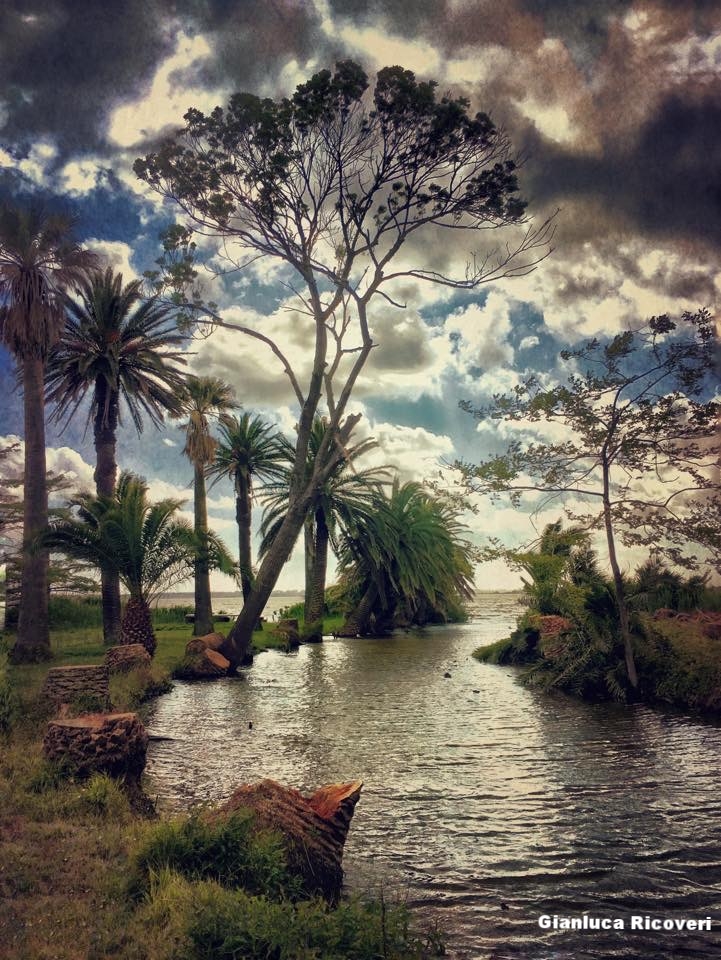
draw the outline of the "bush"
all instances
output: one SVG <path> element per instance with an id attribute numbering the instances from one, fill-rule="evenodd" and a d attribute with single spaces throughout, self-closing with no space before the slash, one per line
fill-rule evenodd
<path id="1" fill-rule="evenodd" d="M 130 815 L 130 809 L 128 800 L 117 781 L 106 774 L 97 773 L 92 775 L 82 787 L 79 802 L 80 810 L 102 818 L 120 822 L 126 821 Z"/>
<path id="2" fill-rule="evenodd" d="M 344 902 L 332 910 L 323 900 L 315 899 L 292 903 L 288 901 L 275 902 L 237 890 L 230 891 L 213 882 L 190 882 L 168 871 L 164 871 L 154 879 L 149 900 L 142 910 L 142 919 L 150 930 L 162 929 L 166 940 L 172 939 L 176 946 L 172 955 L 180 960 L 326 960 L 414 960 L 429 956 L 420 941 L 410 934 L 407 911 L 403 907 L 386 905 L 383 901 L 368 903 L 356 900 Z M 434 955 L 442 955 L 442 945 L 436 940 Z"/>
<path id="3" fill-rule="evenodd" d="M 276 898 L 297 896 L 301 882 L 289 874 L 284 843 L 279 834 L 254 829 L 252 811 L 237 811 L 226 819 L 212 822 L 196 813 L 184 820 L 166 822 L 154 827 L 135 857 L 131 891 L 143 893 L 149 889 L 151 877 L 166 869 L 172 870 L 191 880 L 213 879 L 231 888 L 241 887 L 253 894 L 262 894 Z"/>
<path id="4" fill-rule="evenodd" d="M 49 600 L 49 624 L 51 628 L 86 627 L 102 627 L 102 611 L 100 597 L 93 595 L 83 597 L 51 596 Z"/>

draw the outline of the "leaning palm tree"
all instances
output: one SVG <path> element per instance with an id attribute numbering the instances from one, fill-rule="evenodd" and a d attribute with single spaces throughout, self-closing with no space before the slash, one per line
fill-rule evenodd
<path id="1" fill-rule="evenodd" d="M 211 632 L 213 627 L 208 548 L 205 542 L 208 527 L 207 512 L 206 473 L 215 456 L 217 442 L 210 432 L 210 417 L 222 415 L 237 405 L 234 399 L 232 388 L 220 378 L 205 376 L 192 376 L 186 382 L 182 408 L 188 417 L 186 428 L 186 440 L 183 452 L 194 466 L 194 527 L 198 545 L 195 563 L 194 590 L 195 601 L 194 612 L 194 636 L 201 636 Z"/>
<path id="2" fill-rule="evenodd" d="M 375 632 L 380 633 L 392 626 L 396 616 L 407 622 L 422 623 L 432 619 L 445 619 L 461 607 L 473 592 L 472 546 L 463 537 L 464 529 L 457 519 L 455 507 L 439 497 L 428 494 L 419 483 L 400 484 L 396 479 L 389 497 L 376 496 L 376 509 L 343 535 L 339 557 L 339 565 L 350 611 L 340 632 L 341 636 L 354 636 L 367 632 L 372 616 L 375 621 Z"/>
<path id="3" fill-rule="evenodd" d="M 255 484 L 273 482 L 285 483 L 285 500 L 287 504 L 287 479 L 294 452 L 293 448 L 283 435 L 259 416 L 245 413 L 239 418 L 232 416 L 221 416 L 219 426 L 220 436 L 213 463 L 208 474 L 230 477 L 234 485 L 236 498 L 236 517 L 239 539 L 239 566 L 242 592 L 245 601 L 252 587 L 251 519 Z"/>
<path id="4" fill-rule="evenodd" d="M 304 528 L 305 540 L 305 594 L 304 617 L 307 640 L 321 640 L 329 548 L 338 551 L 338 536 L 358 524 L 374 510 L 377 498 L 388 472 L 385 467 L 356 470 L 354 461 L 378 445 L 374 438 L 368 438 L 342 450 L 340 460 L 332 446 L 327 450 L 327 461 L 337 460 L 326 480 L 309 504 Z M 266 510 L 261 528 L 262 537 L 261 554 L 268 549 L 282 524 L 287 510 L 290 469 L 286 468 L 285 483 L 275 484 L 268 492 Z M 310 434 L 306 469 L 308 480 L 314 469 L 325 466 L 317 461 L 328 426 L 328 418 L 316 417 Z"/>
<path id="5" fill-rule="evenodd" d="M 23 391 L 24 415 L 24 489 L 23 550 L 21 566 L 21 602 L 16 642 L 11 655 L 16 662 L 29 662 L 50 657 L 48 614 L 48 554 L 46 550 L 34 551 L 30 546 L 48 521 L 44 407 L 44 376 L 47 356 L 61 335 L 65 318 L 65 291 L 76 287 L 97 263 L 97 258 L 72 240 L 72 221 L 62 214 L 46 215 L 36 208 L 6 206 L 0 208 L 0 340 L 13 354 L 20 369 Z"/>
<path id="6" fill-rule="evenodd" d="M 170 319 L 168 308 L 143 298 L 141 280 L 123 285 L 123 276 L 109 267 L 104 271 L 95 271 L 80 285 L 78 298 L 68 302 L 64 336 L 49 357 L 46 378 L 47 399 L 55 405 L 55 418 L 68 422 L 91 390 L 87 422 L 92 423 L 96 456 L 95 482 L 97 495 L 112 496 L 117 478 L 116 437 L 124 406 L 127 410 L 138 432 L 142 432 L 144 415 L 159 427 L 165 412 L 178 416 L 181 411 L 180 395 L 185 380 L 178 364 L 185 362 L 177 348 L 183 341 Z M 101 570 L 101 581 L 104 641 L 108 644 L 118 643 L 120 630 L 120 583 L 117 575 L 109 570 Z"/>
<path id="7" fill-rule="evenodd" d="M 121 643 L 142 643 L 152 655 L 156 645 L 149 604 L 162 592 L 188 578 L 195 566 L 197 539 L 191 525 L 187 521 L 175 517 L 182 501 L 168 499 L 153 503 L 148 501 L 148 486 L 143 478 L 124 471 L 120 477 L 112 496 L 79 495 L 70 503 L 77 511 L 77 516 L 55 521 L 39 539 L 39 545 L 116 572 L 129 595 L 121 626 Z M 235 569 L 232 559 L 222 543 L 214 534 L 206 531 L 205 537 L 210 565 L 231 574 Z"/>

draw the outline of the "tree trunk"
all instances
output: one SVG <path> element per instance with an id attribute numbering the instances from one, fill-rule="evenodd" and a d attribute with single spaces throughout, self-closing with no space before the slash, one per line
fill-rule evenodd
<path id="1" fill-rule="evenodd" d="M 207 504 L 204 464 L 194 464 L 194 529 L 199 541 L 195 562 L 195 603 L 193 636 L 203 636 L 211 632 L 213 628 L 207 536 Z"/>
<path id="2" fill-rule="evenodd" d="M 49 555 L 48 550 L 33 550 L 33 541 L 48 525 L 48 510 L 44 410 L 44 362 L 38 357 L 25 357 L 22 362 L 24 410 L 24 488 L 23 551 L 21 567 L 21 598 L 17 637 L 11 655 L 15 663 L 35 662 L 51 658 L 48 617 L 48 577 Z"/>
<path id="3" fill-rule="evenodd" d="M 624 648 L 625 661 L 629 683 L 634 691 L 638 686 L 638 680 L 635 662 L 624 584 L 616 553 L 610 499 L 610 467 L 605 458 L 602 464 L 603 474 L 603 503 L 604 523 L 609 554 L 609 559 L 613 576 L 615 594 Z"/>
<path id="4" fill-rule="evenodd" d="M 141 643 L 152 657 L 155 651 L 156 643 L 149 606 L 143 597 L 130 595 L 122 620 L 121 631 L 121 643 L 126 644 Z"/>
<path id="5" fill-rule="evenodd" d="M 118 397 L 115 391 L 110 398 L 106 395 L 109 389 L 105 380 L 99 379 L 95 386 L 95 400 L 96 413 L 94 427 L 94 439 L 96 454 L 96 465 L 94 476 L 97 495 L 111 497 L 114 493 L 117 480 L 116 436 L 118 417 Z M 120 641 L 122 608 L 121 610 L 120 580 L 116 571 L 106 568 L 101 568 L 101 597 L 104 643 L 109 646 L 117 645 Z"/>
<path id="6" fill-rule="evenodd" d="M 294 547 L 303 524 L 310 495 L 297 500 L 289 509 L 277 535 L 266 554 L 254 580 L 252 590 L 227 638 L 221 651 L 231 663 L 231 672 L 252 658 L 250 651 L 253 632 L 284 565 L 287 561 Z"/>
<path id="7" fill-rule="evenodd" d="M 304 618 L 306 629 L 320 622 L 321 628 L 305 638 L 317 640 L 322 638 L 322 622 L 324 610 L 329 533 L 323 508 L 316 510 L 315 517 L 315 535 L 310 587 L 310 599 L 306 606 Z"/>
<path id="8" fill-rule="evenodd" d="M 313 515 L 307 515 L 304 521 L 304 566 L 305 570 L 304 599 L 304 619 L 307 620 L 306 611 L 310 610 L 311 603 L 312 581 L 315 562 L 315 547 L 314 524 Z"/>
<path id="9" fill-rule="evenodd" d="M 239 534 L 239 568 L 244 604 L 250 595 L 253 584 L 251 534 L 251 513 L 252 509 L 250 488 L 246 478 L 240 477 L 238 484 L 238 490 L 236 500 L 236 517 Z"/>
<path id="10" fill-rule="evenodd" d="M 361 635 L 366 631 L 374 603 L 377 597 L 377 589 L 374 583 L 370 583 L 356 608 L 351 614 L 347 616 L 341 630 L 339 630 L 337 635 L 343 637 L 355 637 Z"/>
<path id="11" fill-rule="evenodd" d="M 5 558 L 5 607 L 4 630 L 13 632 L 17 630 L 19 615 L 21 595 L 21 558 L 14 554 Z"/>

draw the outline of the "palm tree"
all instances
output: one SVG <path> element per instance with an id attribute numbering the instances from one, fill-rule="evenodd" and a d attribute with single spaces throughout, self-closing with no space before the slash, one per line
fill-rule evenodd
<path id="1" fill-rule="evenodd" d="M 183 340 L 170 321 L 168 308 L 143 298 L 141 281 L 133 281 L 124 286 L 122 276 L 109 267 L 104 271 L 94 271 L 80 286 L 78 299 L 68 303 L 64 336 L 49 357 L 46 379 L 46 398 L 55 405 L 55 418 L 70 420 L 92 388 L 92 397 L 88 413 L 88 425 L 92 420 L 96 458 L 95 481 L 97 495 L 112 496 L 117 478 L 116 435 L 124 404 L 138 432 L 142 431 L 144 414 L 158 427 L 165 411 L 178 416 L 182 410 L 179 398 L 184 382 L 183 376 L 176 363 L 185 363 L 180 353 L 175 349 Z M 104 641 L 108 644 L 118 643 L 120 630 L 120 581 L 110 570 L 101 570 Z"/>
<path id="2" fill-rule="evenodd" d="M 420 484 L 411 482 L 401 485 L 396 479 L 389 497 L 376 496 L 376 510 L 343 535 L 338 559 L 351 609 L 340 635 L 353 636 L 367 632 L 373 615 L 376 633 L 391 627 L 397 615 L 407 622 L 423 623 L 431 619 L 445 619 L 456 611 L 473 592 L 472 547 L 462 536 L 464 527 L 457 521 L 456 510 L 449 503 L 424 491 Z"/>
<path id="3" fill-rule="evenodd" d="M 23 391 L 24 415 L 24 485 L 23 552 L 21 568 L 21 605 L 16 642 L 11 655 L 16 662 L 30 662 L 51 657 L 48 616 L 48 554 L 46 550 L 34 551 L 29 548 L 48 521 L 44 407 L 44 376 L 47 357 L 61 335 L 65 318 L 65 292 L 77 286 L 98 260 L 93 254 L 81 248 L 72 238 L 72 220 L 61 214 L 46 215 L 37 208 L 23 208 L 5 205 L 0 211 L 0 340 L 13 354 L 20 369 Z"/>
<path id="4" fill-rule="evenodd" d="M 195 563 L 194 584 L 195 597 L 194 636 L 201 636 L 211 632 L 213 628 L 209 570 L 209 556 L 205 540 L 208 525 L 207 516 L 206 473 L 215 456 L 218 441 L 210 434 L 209 417 L 221 415 L 236 406 L 231 387 L 219 378 L 206 376 L 192 376 L 186 382 L 183 408 L 188 417 L 185 446 L 183 451 L 194 466 L 194 527 L 198 545 Z"/>
<path id="5" fill-rule="evenodd" d="M 121 626 L 121 643 L 142 643 L 152 655 L 156 645 L 149 604 L 160 593 L 187 578 L 194 568 L 198 542 L 191 525 L 175 515 L 183 502 L 171 499 L 150 503 L 147 496 L 148 488 L 144 479 L 123 471 L 112 496 L 80 495 L 70 502 L 78 511 L 76 518 L 56 520 L 39 539 L 40 544 L 79 559 L 116 572 L 129 594 Z M 229 573 L 234 571 L 233 561 L 221 541 L 210 532 L 205 532 L 209 564 Z"/>
<path id="6" fill-rule="evenodd" d="M 305 594 L 304 617 L 307 640 L 321 640 L 329 546 L 337 553 L 339 533 L 347 531 L 361 522 L 373 512 L 378 494 L 387 475 L 386 468 L 370 468 L 358 471 L 353 464 L 355 460 L 378 445 L 374 438 L 368 438 L 343 450 L 341 459 L 337 462 L 309 505 L 304 527 L 305 539 Z M 283 522 L 287 508 L 290 470 L 286 469 L 285 485 L 277 485 L 271 490 L 262 526 L 263 540 L 261 546 L 261 554 L 267 550 Z M 328 426 L 327 418 L 315 417 L 309 440 L 307 466 L 307 480 L 320 465 L 318 458 Z M 337 455 L 331 446 L 327 454 L 328 462 Z"/>
<path id="7" fill-rule="evenodd" d="M 292 461 L 294 451 L 291 445 L 280 432 L 260 417 L 245 413 L 239 418 L 225 415 L 220 418 L 220 436 L 213 464 L 208 472 L 218 477 L 227 476 L 233 481 L 236 497 L 236 518 L 239 536 L 239 565 L 241 584 L 244 601 L 248 596 L 252 587 L 252 576 L 251 521 L 254 484 L 275 481 L 285 483 L 285 500 L 287 501 L 288 464 Z"/>

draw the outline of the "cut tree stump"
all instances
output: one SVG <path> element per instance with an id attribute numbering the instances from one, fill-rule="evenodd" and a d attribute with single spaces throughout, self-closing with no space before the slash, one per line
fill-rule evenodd
<path id="1" fill-rule="evenodd" d="M 138 784 L 145 766 L 148 737 L 143 725 L 135 713 L 116 713 L 112 714 L 90 714 L 74 718 L 59 718 L 49 722 L 43 743 L 44 754 L 47 759 L 64 765 L 78 777 L 87 777 L 94 773 L 105 773 L 116 778 L 123 778 L 129 783 Z"/>
<path id="2" fill-rule="evenodd" d="M 342 861 L 343 849 L 352 817 L 361 792 L 362 780 L 323 786 L 310 797 L 267 778 L 257 783 L 239 786 L 223 806 L 210 815 L 211 819 L 227 816 L 240 809 L 248 809 L 254 811 L 256 828 L 280 832 L 285 837 L 289 868 L 303 881 L 304 891 L 310 895 L 319 894 L 334 903 L 339 898 L 343 881 Z"/>
<path id="3" fill-rule="evenodd" d="M 126 672 L 138 667 L 151 665 L 152 659 L 144 644 L 123 644 L 109 647 L 105 655 L 105 662 L 109 673 Z"/>
<path id="4" fill-rule="evenodd" d="M 108 670 L 105 665 L 78 665 L 49 668 L 43 687 L 43 694 L 57 708 L 64 704 L 69 705 L 81 698 L 97 700 L 97 707 L 106 710 L 109 706 L 109 693 Z"/>

